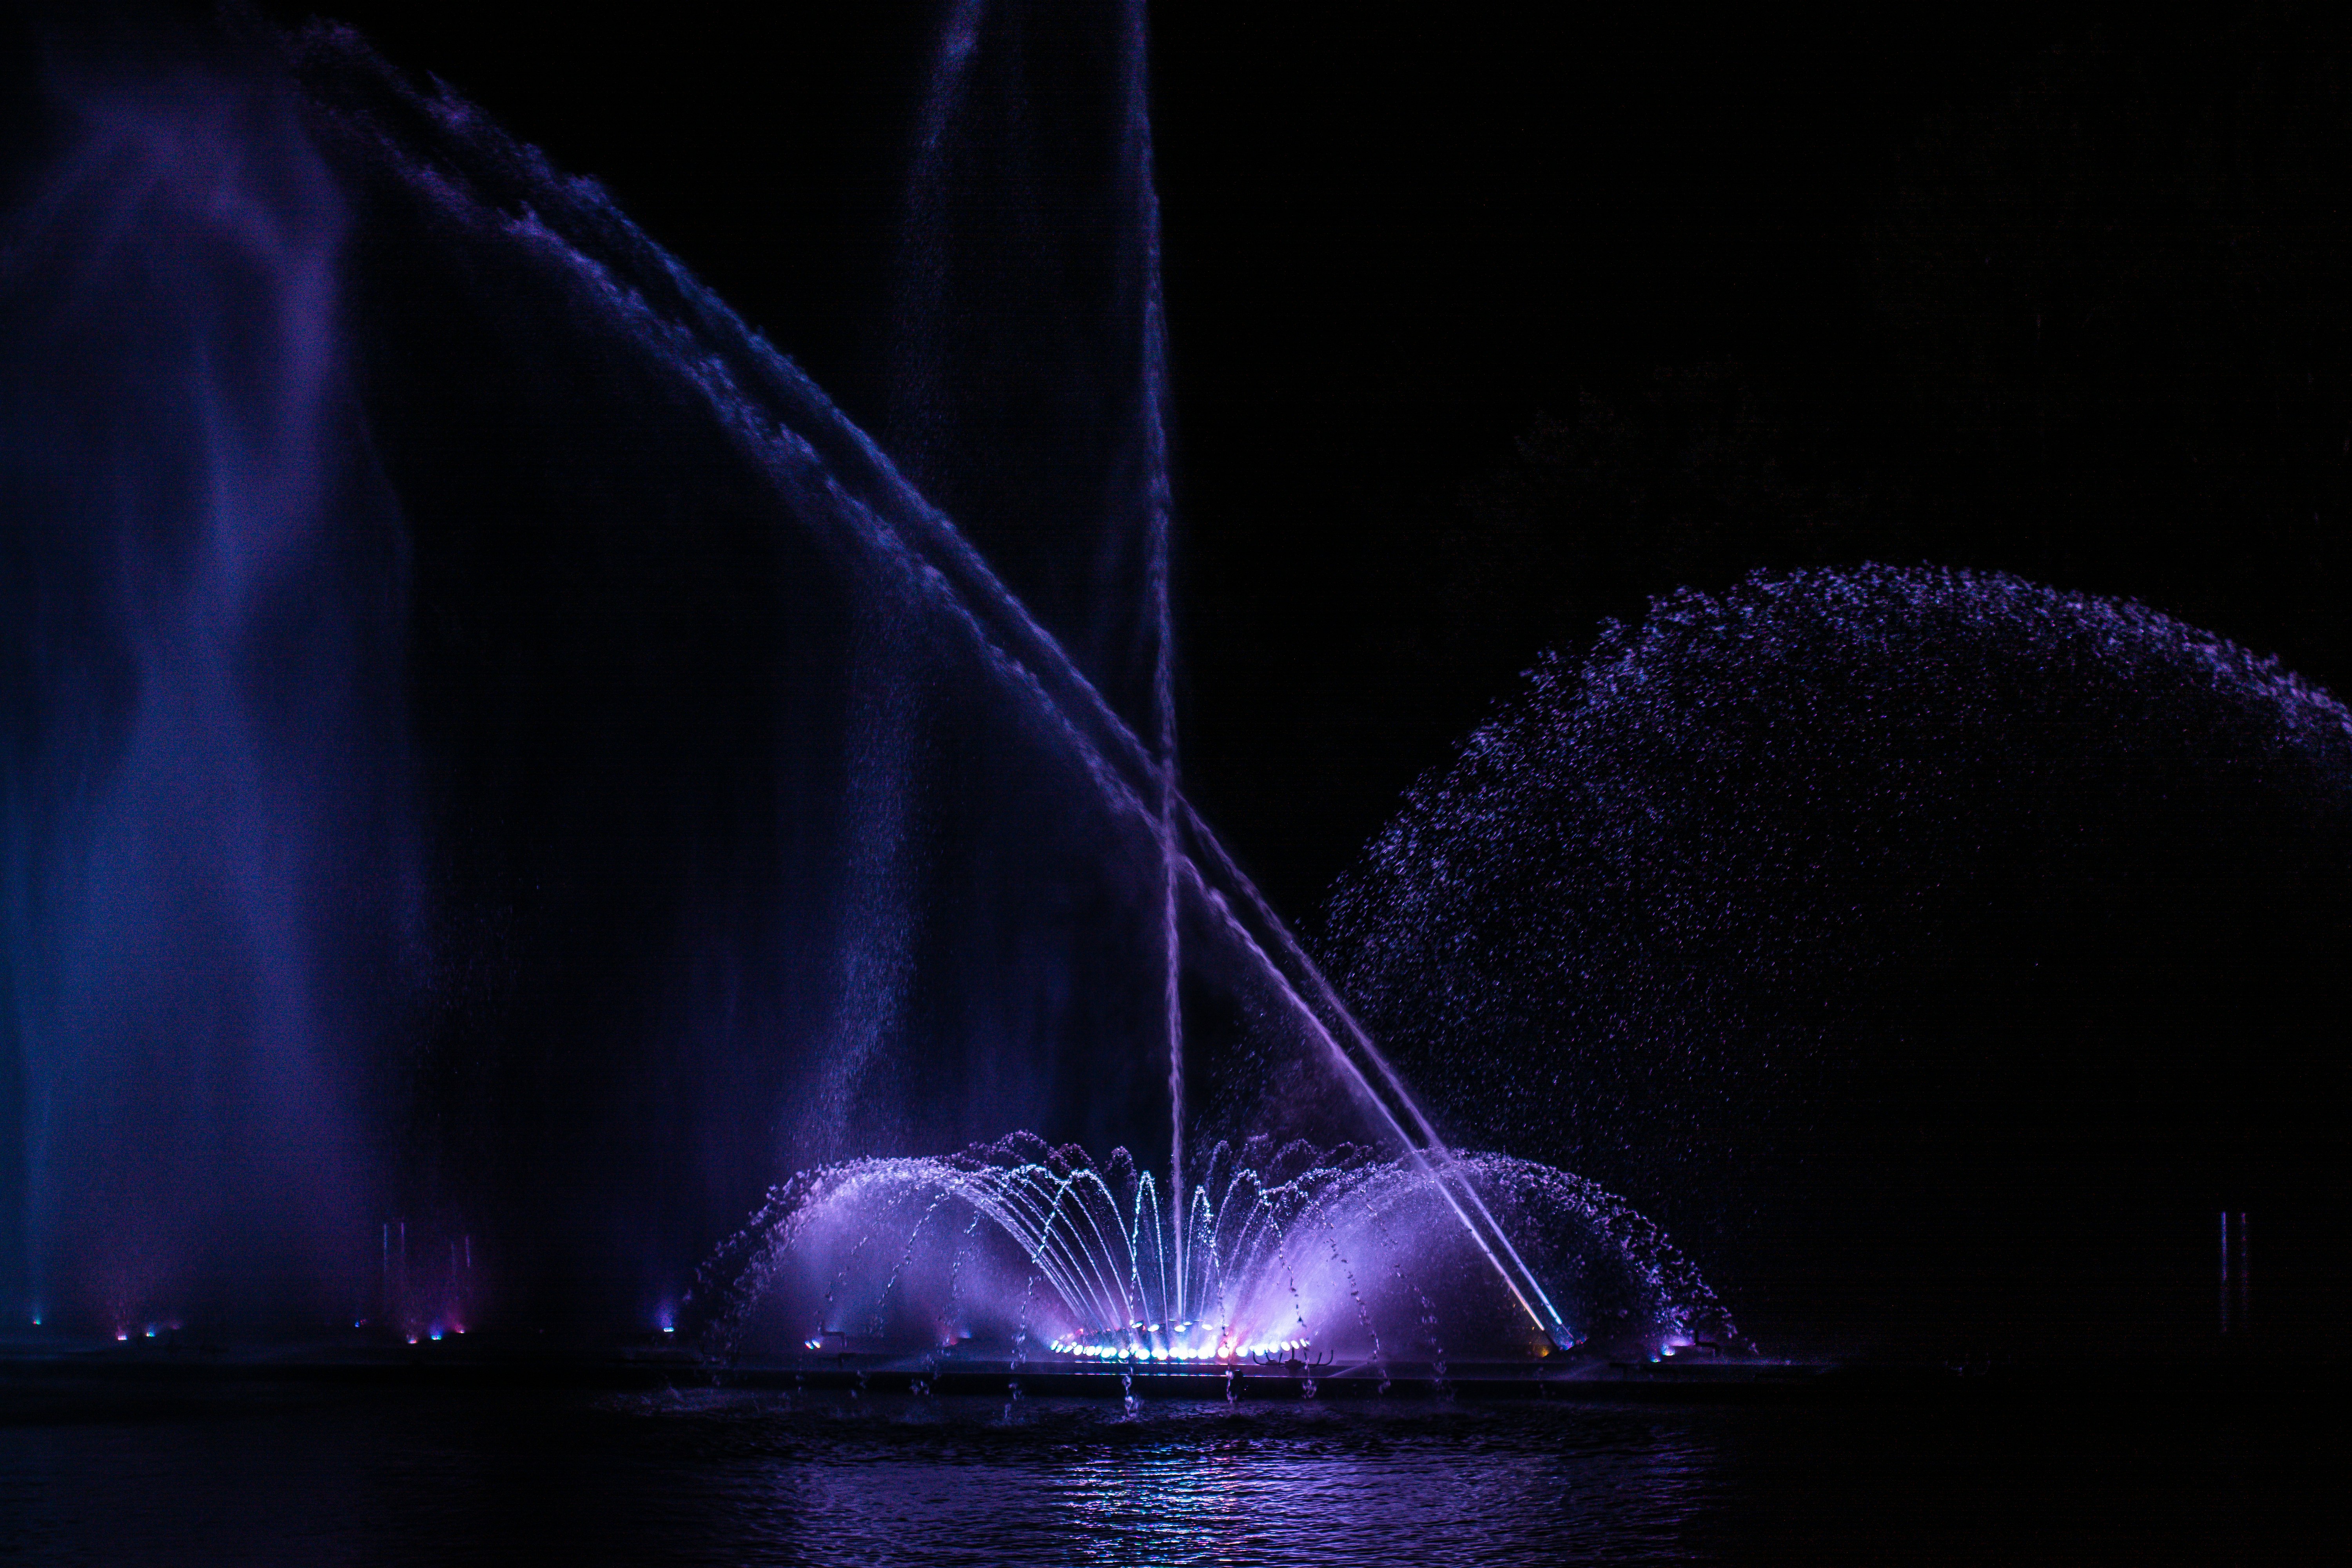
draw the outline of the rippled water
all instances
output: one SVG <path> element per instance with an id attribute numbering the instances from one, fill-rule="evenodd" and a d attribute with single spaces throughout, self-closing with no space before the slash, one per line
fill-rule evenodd
<path id="1" fill-rule="evenodd" d="M 571 1393 L 124 1388 L 10 1391 L 0 1429 L 0 1561 L 34 1563 L 579 1562 L 1171 1564 L 1881 1562 L 2318 1561 L 2326 1541 L 2310 1523 L 2342 1455 L 2313 1427 L 2241 1406 L 2003 1404 L 1998 1409 L 1654 1408 L 1628 1405 L 1145 1405 L 1129 1420 L 1115 1403 L 1000 1403 L 719 1393 L 606 1395 Z"/>

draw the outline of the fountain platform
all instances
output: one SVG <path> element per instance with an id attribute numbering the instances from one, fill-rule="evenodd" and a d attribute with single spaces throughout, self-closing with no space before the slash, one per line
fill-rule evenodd
<path id="1" fill-rule="evenodd" d="M 1102 1366 L 1065 1360 L 840 1353 L 793 1359 L 730 1362 L 665 1345 L 554 1349 L 528 1336 L 483 1334 L 417 1346 L 338 1342 L 233 1348 L 165 1342 L 0 1343 L 0 1424 L 42 1419 L 59 1412 L 229 1389 L 537 1389 L 609 1393 L 717 1390 L 875 1400 L 880 1408 L 929 1399 L 987 1400 L 1117 1400 L 1130 1394 L 1144 1405 L 1320 1403 L 1362 1409 L 1438 1399 L 1470 1404 L 1527 1401 L 1759 1405 L 2007 1404 L 2042 1400 L 2342 1394 L 2352 1378 L 2346 1364 L 2261 1357 L 2153 1362 L 2017 1363 L 1981 1370 L 1934 1363 L 1713 1358 L 1639 1362 L 1566 1355 L 1530 1361 L 1344 1362 L 1300 1370 L 1277 1365 L 1223 1368 Z"/>
<path id="2" fill-rule="evenodd" d="M 1957 1411 L 2046 1404 L 2279 1401 L 2319 1406 L 2352 1393 L 2352 1357 L 2240 1352 L 2202 1355 L 2022 1360 L 1969 1365 L 1916 1360 L 1806 1360 L 1701 1353 L 1633 1360 L 1588 1350 L 1508 1358 L 1450 1357 L 1444 1362 L 1339 1358 L 1228 1366 L 1010 1354 L 1008 1346 L 973 1342 L 930 1352 L 874 1347 L 774 1357 L 714 1355 L 667 1331 L 586 1343 L 528 1331 L 479 1331 L 415 1342 L 376 1326 L 311 1338 L 226 1343 L 172 1330 L 119 1340 L 48 1331 L 0 1335 L 0 1426 L 201 1397 L 298 1389 L 366 1391 L 528 1389 L 599 1394 L 733 1391 L 911 1410 L 925 1401 L 1119 1400 L 1130 1394 L 1143 1405 L 1325 1404 L 1364 1412 L 1392 1404 L 1531 1402 L 1810 1407 L 1923 1405 Z"/>

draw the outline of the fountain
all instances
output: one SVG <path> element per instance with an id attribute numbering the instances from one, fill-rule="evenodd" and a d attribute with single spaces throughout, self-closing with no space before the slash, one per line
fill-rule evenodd
<path id="1" fill-rule="evenodd" d="M 1128 1235 L 1179 1297 L 1240 1279 L 1190 1209 L 1246 1191 L 1294 1194 L 1336 1225 L 1343 1189 L 1402 1227 L 1440 1212 L 1540 1343 L 1580 1338 L 1498 1216 L 1498 1175 L 1458 1158 L 1180 788 L 1173 728 L 1164 352 L 1139 7 L 1062 18 L 1118 90 L 1055 132 L 1045 169 L 1106 191 L 1103 254 L 1075 263 L 1090 310 L 1064 327 L 1097 415 L 1070 429 L 1067 399 L 1014 422 L 954 395 L 968 287 L 1018 297 L 952 213 L 1023 31 L 973 4 L 950 9 L 909 205 L 900 465 L 611 205 L 446 93 L 417 89 L 342 29 L 178 40 L 139 61 L 61 49 L 50 81 L 60 159 L 21 223 L 9 295 L 7 493 L 21 518 L 8 657 L 22 697 L 9 764 L 9 1095 L 26 1134 L 8 1172 L 6 1291 L 50 1324 L 108 1329 L 170 1315 L 238 1335 L 344 1321 L 427 1343 L 435 1324 L 669 1325 L 697 1268 L 782 1172 L 886 1159 L 919 1187 L 948 1169 L 925 1156 L 1028 1128 L 1094 1149 L 1148 1148 L 1160 1174 L 1122 1193 Z M 1363 1149 L 1324 1177 L 1242 1173 L 1216 1142 L 1261 1135 Z M 1037 602 L 1035 611 L 909 476 L 954 497 Z M 1024 507 L 1052 521 L 1044 549 L 1013 528 Z"/>
<path id="2" fill-rule="evenodd" d="M 1055 18 L 1067 51 L 1118 85 L 1100 124 L 1022 127 L 1027 93 L 1058 97 L 1023 43 L 1025 8 L 961 0 L 950 9 L 920 131 L 908 225 L 902 438 L 930 489 L 1024 565 L 1054 627 L 1087 654 L 1073 662 L 1042 632 L 1025 638 L 1050 668 L 1090 719 L 1085 751 L 1127 761 L 1118 794 L 1157 842 L 1169 1118 L 1165 1188 L 1119 1147 L 1107 1180 L 1079 1146 L 994 1158 L 857 1160 L 796 1174 L 702 1273 L 719 1342 L 737 1349 L 798 1265 L 827 1274 L 844 1247 L 848 1257 L 816 1303 L 798 1302 L 781 1342 L 817 1351 L 855 1339 L 847 1321 L 866 1313 L 870 1344 L 971 1336 L 899 1320 L 937 1289 L 917 1259 L 918 1238 L 942 1210 L 988 1244 L 948 1254 L 949 1286 L 988 1273 L 999 1299 L 1041 1303 L 1047 1352 L 1075 1361 L 1213 1363 L 1300 1350 L 1339 1299 L 1328 1287 L 1301 1295 L 1298 1225 L 1310 1222 L 1340 1259 L 1339 1231 L 1370 1257 L 1431 1256 L 1432 1232 L 1467 1244 L 1478 1263 L 1438 1266 L 1451 1300 L 1491 1279 L 1513 1306 L 1496 1342 L 1565 1350 L 1581 1341 L 1496 1215 L 1490 1187 L 1517 1193 L 1564 1174 L 1458 1161 L 1307 954 L 1182 798 L 1176 773 L 1165 354 L 1141 5 Z M 1310 1131 L 1365 1137 L 1389 1159 L 1344 1158 L 1277 1175 L 1218 1142 L 1200 1180 L 1187 1179 L 1189 1056 L 1183 985 L 1189 926 L 1194 948 L 1232 963 L 1307 1040 L 1277 1106 L 1224 1106 L 1228 1125 L 1248 1129 L 1311 1104 Z M 1109 210 L 1091 226 L 1113 237 L 1092 268 L 1108 279 L 1098 318 L 1075 322 L 1011 302 L 1066 293 L 1067 256 L 1045 263 L 1001 236 L 1031 232 L 1036 214 L 958 213 L 955 195 L 975 188 L 1068 216 L 1094 192 L 1038 188 L 1072 166 L 1094 169 Z M 1605 1254 L 1649 1283 L 1639 1310 L 1612 1302 L 1611 1341 L 1670 1343 L 1692 1313 L 1717 1310 L 1694 1269 L 1643 1262 L 1604 1226 L 1586 1225 L 1577 1270 Z M 1365 1289 L 1341 1258 L 1356 1321 L 1328 1326 L 1378 1360 L 1381 1341 Z M 1000 405 L 1037 361 L 1054 367 L 1041 427 Z M 985 1291 L 941 1310 L 1019 1343 L 1031 1327 L 985 1309 Z M 909 1205 L 919 1217 L 878 1286 L 860 1268 L 893 1255 L 889 1239 Z M 1028 1270 L 1015 1293 L 1011 1274 L 978 1259 L 1009 1242 Z M 1085 593 L 1068 592 L 1070 556 L 1093 558 Z M 1036 144 L 1055 132 L 1083 143 L 1051 159 Z M 1289 1326 L 1251 1329 L 1285 1300 Z M 1434 1310 L 1418 1284 L 1409 1290 L 1423 1320 Z M 1013 609 L 992 582 L 982 596 Z M 1546 1241 L 1566 1240 L 1555 1215 Z"/>
<path id="3" fill-rule="evenodd" d="M 1771 988 L 1824 951 L 1770 936 L 1860 858 L 1894 886 L 1937 767 L 1899 747 L 1843 819 L 1759 802 L 1827 799 L 1857 715 L 1776 692 L 1916 696 L 1888 672 L 1976 695 L 1934 739 L 1937 758 L 2016 754 L 2000 719 L 2059 689 L 2112 720 L 2143 689 L 2193 696 L 2129 721 L 2210 738 L 2223 783 L 2283 779 L 2331 875 L 2342 796 L 2342 710 L 2221 644 L 2139 611 L 1990 578 L 1853 571 L 1670 601 L 1584 664 L 1554 658 L 1342 887 L 1319 959 L 1261 895 L 1183 792 L 1174 715 L 1166 350 L 1140 1 L 1081 12 L 954 0 L 916 139 L 898 345 L 900 398 L 871 436 L 604 195 L 335 26 L 150 51 L 137 68 L 62 53 L 52 83 L 59 158 L 15 226 L 0 363 L 8 542 L 0 1101 L 25 1131 L 0 1168 L 0 1292 L 43 1326 L 122 1335 L 152 1321 L 256 1336 L 349 1322 L 404 1344 L 528 1326 L 598 1345 L 626 1330 L 743 1356 L 906 1358 L 982 1345 L 1007 1366 L 1370 1369 L 1742 1345 L 1716 1292 L 1648 1215 L 1747 1268 L 1818 1213 L 1745 1234 L 1742 1206 L 1810 1156 L 1811 1101 L 1734 1090 L 1786 1071 L 1799 1012 L 1851 1000 L 1832 986 Z M 1000 195 L 1089 217 L 1066 247 L 1012 246 L 966 207 Z M 1024 79 L 1055 68 L 1116 85 L 1013 137 Z M 1452 1131 L 1553 1163 L 1464 1152 L 1407 1085 L 1440 1085 Z M 1041 333 L 1048 375 L 1005 395 L 1002 372 Z M 1022 52 L 1049 26 L 1076 41 L 1047 60 Z M 1823 917 L 1849 949 L 1869 926 Z"/>
<path id="4" fill-rule="evenodd" d="M 1511 1232 L 1538 1245 L 1528 1257 L 1554 1289 L 1570 1288 L 1585 1331 L 1553 1336 L 1538 1329 L 1462 1220 L 1453 1183 L 1423 1162 L 1303 1144 L 1213 1148 L 1177 1226 L 1153 1176 L 1118 1150 L 1100 1170 L 1076 1146 L 1049 1150 L 1033 1134 L 942 1159 L 867 1159 L 803 1173 L 786 1184 L 707 1269 L 711 1340 L 730 1352 L 789 1351 L 803 1325 L 816 1324 L 798 1348 L 819 1352 L 982 1346 L 1020 1363 L 1163 1369 L 1351 1364 L 1385 1378 L 1397 1363 L 1445 1369 L 1447 1342 L 1474 1356 L 1547 1357 L 1565 1341 L 1626 1356 L 1672 1354 L 1677 1346 L 1737 1343 L 1736 1331 L 1696 1269 L 1652 1225 L 1608 1193 L 1563 1173 L 1496 1155 L 1462 1157 L 1458 1174 Z"/>

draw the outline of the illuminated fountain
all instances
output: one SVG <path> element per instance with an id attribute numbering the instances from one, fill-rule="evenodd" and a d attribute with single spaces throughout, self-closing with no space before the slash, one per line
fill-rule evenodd
<path id="1" fill-rule="evenodd" d="M 785 1341 L 898 1334 L 937 1298 L 1030 1345 L 1194 1353 L 1393 1349 L 1445 1320 L 1515 1352 L 1612 1335 L 1567 1260 L 1614 1279 L 1644 1253 L 1518 1168 L 1459 1158 L 1181 789 L 1173 719 L 1165 353 L 1140 5 L 1056 14 L 1083 113 L 1042 168 L 974 180 L 970 165 L 1037 142 L 995 132 L 1031 68 L 1019 7 L 958 0 L 919 138 L 902 331 L 907 408 L 877 441 L 612 205 L 446 93 L 404 79 L 343 29 L 199 49 L 172 69 L 88 59 L 56 82 L 62 159 L 17 239 L 3 386 L 15 440 L 0 475 L 22 523 L 6 644 L 31 726 L 7 753 L 5 1092 L 22 1154 L 0 1164 L 0 1287 L 48 1321 L 104 1328 L 175 1318 L 244 1332 L 362 1321 L 429 1346 L 435 1322 L 665 1330 L 696 1268 L 786 1173 L 766 1219 L 707 1269 L 694 1309 L 751 1342 L 789 1316 Z M 1022 303 L 1069 295 L 987 248 L 1008 226 L 954 207 L 971 190 L 1028 192 L 1042 213 L 1083 204 L 1074 318 Z M 1700 1298 L 1678 1262 L 1605 1309 L 1666 1333 Z M 954 367 L 988 357 L 1054 367 L 1039 399 L 976 397 Z M 1098 1153 L 920 1159 L 1026 1127 Z M 832 1281 L 837 1314 L 788 1305 L 805 1269 Z M 971 1245 L 936 1245 L 960 1215 Z"/>
<path id="2" fill-rule="evenodd" d="M 1016 6 L 956 0 L 917 140 L 897 408 L 865 428 L 589 184 L 330 26 L 156 79 L 127 67 L 64 82 L 59 163 L 10 241 L 0 485 L 13 521 L 0 638 L 12 696 L 0 860 L 0 1105 L 23 1135 L 0 1161 L 0 1288 L 24 1320 L 133 1339 L 148 1322 L 255 1332 L 367 1320 L 406 1339 L 517 1325 L 703 1342 L 747 1355 L 931 1352 L 950 1342 L 1070 1365 L 1417 1363 L 1739 1342 L 1705 1281 L 1643 1213 L 1710 1258 L 1784 1252 L 1748 1201 L 1809 1138 L 1817 1020 L 1877 1018 L 1828 982 L 1872 968 L 1889 925 L 1820 891 L 1858 883 L 1913 900 L 1921 801 L 1968 825 L 2060 735 L 2082 740 L 2035 824 L 2095 821 L 2105 778 L 2286 788 L 2322 826 L 2340 820 L 2344 716 L 2175 623 L 1989 579 L 1849 571 L 1675 602 L 1580 665 L 1561 658 L 1409 808 L 1333 909 L 1337 984 L 1253 885 L 1183 792 L 1173 719 L 1166 365 L 1139 6 L 1056 13 L 1085 45 L 1054 58 L 1118 89 L 1041 93 L 1101 110 L 1045 169 L 994 168 L 1024 74 Z M 1080 216 L 1073 289 L 988 247 L 1034 229 L 956 205 L 1002 192 Z M 1461 1134 L 1594 1176 L 1454 1148 L 1359 1016 L 1357 1002 Z M 1845 1166 L 1799 1172 L 1828 1194 L 1800 1237 L 1842 1237 Z"/>
<path id="3" fill-rule="evenodd" d="M 974 1347 L 1017 1363 L 1214 1368 L 1263 1364 L 1445 1364 L 1448 1355 L 1537 1357 L 1580 1342 L 1620 1354 L 1672 1354 L 1676 1346 L 1735 1342 L 1735 1330 L 1690 1262 L 1630 1207 L 1572 1175 L 1498 1156 L 1467 1156 L 1451 1171 L 1530 1246 L 1535 1272 L 1567 1295 L 1578 1325 L 1543 1333 L 1455 1210 L 1457 1188 L 1420 1160 L 1379 1158 L 1362 1150 L 1215 1146 L 1190 1195 L 1180 1245 L 1156 1178 L 1118 1152 L 1099 1170 L 1079 1151 L 1024 1136 L 947 1159 L 865 1159 L 803 1173 L 784 1185 L 707 1271 L 712 1341 L 730 1352 L 897 1352 Z"/>
<path id="4" fill-rule="evenodd" d="M 1438 1327 L 1486 1354 L 1542 1355 L 1592 1341 L 1646 1352 L 1703 1331 L 1730 1335 L 1697 1272 L 1624 1205 L 1559 1171 L 1454 1152 L 1306 952 L 1182 796 L 1173 715 L 1166 350 L 1141 0 L 1053 18 L 1066 48 L 1115 84 L 1114 108 L 1065 165 L 1109 169 L 1090 192 L 1036 198 L 1035 130 L 996 124 L 1007 100 L 1035 90 L 1026 7 L 956 0 L 948 12 L 912 180 L 899 375 L 914 411 L 899 435 L 920 479 L 985 541 L 994 517 L 1060 519 L 1059 549 L 1096 558 L 1089 591 L 1053 602 L 1066 572 L 1032 571 L 1043 624 L 986 574 L 966 574 L 989 612 L 1019 634 L 996 647 L 1035 671 L 1063 733 L 1156 862 L 1136 973 L 1162 985 L 1156 1019 L 1167 1068 L 1166 1165 L 1156 1173 L 1117 1147 L 1099 1169 L 1085 1149 L 1025 1134 L 953 1158 L 852 1159 L 796 1174 L 703 1272 L 704 1309 L 722 1346 L 820 1352 L 984 1342 L 1076 1363 L 1226 1364 L 1306 1353 L 1444 1362 Z M 1006 297 L 1061 299 L 1059 275 L 1029 277 L 991 240 L 1024 222 L 956 206 L 971 191 L 1028 193 L 1042 215 L 1101 203 L 1109 283 L 1091 315 L 1003 321 Z M 1007 429 L 998 389 L 1034 360 L 1092 366 L 1103 387 L 1048 385 L 1042 427 Z M 1224 1007 L 1227 1064 L 1186 1006 Z M 1015 555 L 1036 547 L 1017 529 L 1000 536 Z M 1002 447 L 1045 454 L 1008 466 Z M 996 321 L 1000 342 L 961 323 Z"/>

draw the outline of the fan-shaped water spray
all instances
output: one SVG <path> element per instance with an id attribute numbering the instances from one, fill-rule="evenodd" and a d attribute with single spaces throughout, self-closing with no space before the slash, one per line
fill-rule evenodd
<path id="1" fill-rule="evenodd" d="M 1737 1341 L 1731 1322 L 1690 1262 L 1627 1205 L 1573 1175 L 1500 1156 L 1465 1156 L 1458 1169 L 1521 1243 L 1581 1329 L 1538 1334 L 1461 1224 L 1452 1187 L 1423 1163 L 1304 1145 L 1213 1148 L 1185 1207 L 1181 1246 L 1155 1178 L 1119 1151 L 1099 1169 L 1080 1150 L 1024 1136 L 947 1159 L 864 1159 L 803 1173 L 772 1192 L 766 1208 L 706 1268 L 701 1305 L 715 1343 L 731 1352 L 954 1348 L 971 1340 L 1010 1360 L 1208 1366 L 1272 1362 L 1445 1363 L 1447 1343 L 1482 1354 L 1549 1354 L 1558 1342 L 1652 1355 L 1699 1341 L 1718 1346 Z"/>

